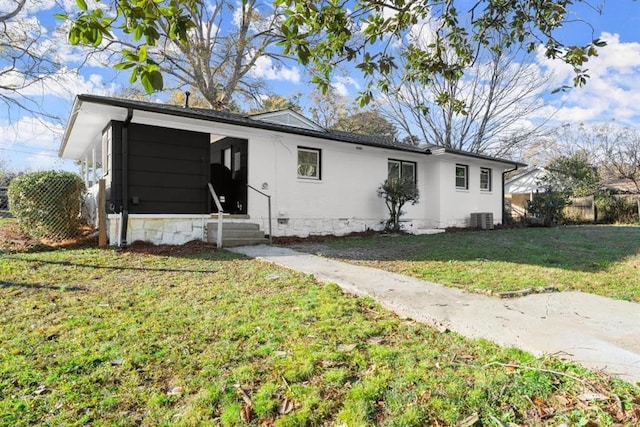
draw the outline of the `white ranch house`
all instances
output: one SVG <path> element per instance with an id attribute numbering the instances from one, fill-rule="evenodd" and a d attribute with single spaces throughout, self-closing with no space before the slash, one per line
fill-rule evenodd
<path id="1" fill-rule="evenodd" d="M 432 146 L 407 146 L 379 138 L 324 129 L 297 113 L 287 110 L 250 116 L 200 109 L 80 94 L 76 99 L 59 151 L 60 157 L 84 161 L 86 173 L 85 178 L 95 195 L 97 179 L 105 179 L 109 243 L 123 245 L 138 240 L 160 243 L 179 244 L 195 239 L 215 241 L 218 208 L 209 183 L 219 200 L 224 220 L 223 230 L 241 229 L 238 224 L 251 223 L 263 233 L 279 236 L 337 235 L 382 228 L 389 214 L 384 203 L 375 192 L 389 175 L 409 176 L 416 181 L 420 194 L 419 203 L 404 208 L 403 229 L 414 234 L 449 227 L 469 227 L 481 212 L 483 221 L 491 221 L 491 225 L 503 222 L 504 174 L 525 165 L 517 162 Z M 235 236 L 231 232 L 224 240 L 230 241 L 249 235 L 248 231 L 238 231 Z M 270 216 L 266 194 L 272 199 Z"/>

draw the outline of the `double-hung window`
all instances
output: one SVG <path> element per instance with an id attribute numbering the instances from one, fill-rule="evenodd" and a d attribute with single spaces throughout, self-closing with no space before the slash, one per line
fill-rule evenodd
<path id="1" fill-rule="evenodd" d="M 403 161 L 399 160 L 389 159 L 388 162 L 388 179 L 406 180 L 414 184 L 416 183 L 416 162 Z"/>
<path id="2" fill-rule="evenodd" d="M 302 179 L 321 180 L 321 150 L 312 148 L 298 147 L 297 154 L 297 177 Z"/>
<path id="3" fill-rule="evenodd" d="M 488 168 L 480 168 L 480 189 L 484 191 L 491 191 L 492 189 L 492 170 Z"/>
<path id="4" fill-rule="evenodd" d="M 461 189 L 468 190 L 468 165 L 456 164 L 455 171 L 455 184 L 457 189 Z"/>

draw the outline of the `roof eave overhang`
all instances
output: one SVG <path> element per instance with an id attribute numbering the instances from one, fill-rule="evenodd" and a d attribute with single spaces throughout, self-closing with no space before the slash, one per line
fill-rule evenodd
<path id="1" fill-rule="evenodd" d="M 436 149 L 432 149 L 432 152 L 439 155 L 446 154 L 465 157 L 481 160 L 499 163 L 512 166 L 517 169 L 518 168 L 524 167 L 528 166 L 524 163 L 516 161 L 489 156 L 481 154 L 473 153 L 445 147 L 440 147 Z"/>
<path id="2" fill-rule="evenodd" d="M 360 140 L 351 140 L 333 137 L 325 132 L 307 131 L 303 129 L 276 125 L 257 120 L 246 123 L 242 123 L 231 118 L 207 116 L 190 110 L 175 108 L 168 110 L 161 105 L 155 106 L 151 104 L 139 105 L 134 102 L 91 95 L 77 95 L 59 150 L 59 156 L 64 158 L 79 159 L 88 152 L 89 148 L 95 144 L 97 137 L 110 120 L 124 120 L 130 107 L 134 112 L 134 122 L 156 125 L 175 126 L 180 125 L 179 128 L 188 128 L 187 124 L 193 126 L 199 131 L 212 132 L 211 123 L 217 123 L 243 127 L 255 128 L 330 140 L 357 145 L 408 152 L 416 154 L 427 154 L 425 150 L 410 146 L 406 147 Z M 173 123 L 165 119 L 174 117 Z"/>

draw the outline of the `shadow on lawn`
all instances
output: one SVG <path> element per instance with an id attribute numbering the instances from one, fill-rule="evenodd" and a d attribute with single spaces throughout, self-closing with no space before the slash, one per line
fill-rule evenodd
<path id="1" fill-rule="evenodd" d="M 197 273 L 215 273 L 221 269 L 188 269 L 157 267 L 146 267 L 103 265 L 92 263 L 86 263 L 67 261 L 56 261 L 52 260 L 24 258 L 13 255 L 9 259 L 37 265 L 45 264 L 76 268 L 76 267 L 101 270 L 128 271 L 157 272 Z M 229 261 L 237 259 L 247 259 L 242 255 L 238 254 L 228 253 L 228 256 L 212 258 L 211 260 L 220 261 Z M 202 260 L 203 258 L 197 254 L 182 255 L 181 258 Z"/>
<path id="2" fill-rule="evenodd" d="M 69 286 L 69 287 L 62 285 L 50 285 L 27 283 L 4 282 L 0 281 L 0 288 L 23 288 L 39 290 L 47 290 L 70 291 L 74 292 L 77 291 L 82 291 L 86 290 L 85 288 L 76 286 Z"/>
<path id="3" fill-rule="evenodd" d="M 411 235 L 379 235 L 371 237 L 338 239 L 320 243 L 300 243 L 292 245 L 292 248 L 329 257 L 366 261 L 448 262 L 457 261 L 492 261 L 532 265 L 546 267 L 589 272 L 605 270 L 614 264 L 640 255 L 640 226 L 565 226 L 552 228 L 528 228 L 479 231 L 449 232 L 440 234 L 415 236 Z"/>

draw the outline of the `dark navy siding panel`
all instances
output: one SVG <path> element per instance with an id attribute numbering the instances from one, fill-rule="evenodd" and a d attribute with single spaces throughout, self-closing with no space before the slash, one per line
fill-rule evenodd
<path id="1" fill-rule="evenodd" d="M 129 131 L 128 161 L 129 165 L 129 213 L 168 214 L 209 214 L 209 208 L 207 184 L 209 180 L 210 134 L 136 124 L 130 124 Z M 116 132 L 114 127 L 114 142 Z"/>
<path id="2" fill-rule="evenodd" d="M 110 186 L 107 190 L 107 212 L 109 213 L 121 211 L 122 203 L 122 193 L 121 189 L 122 175 L 122 146 L 121 142 L 122 132 L 122 122 L 117 122 L 111 122 L 112 132 L 112 152 L 110 169 L 111 179 Z"/>

